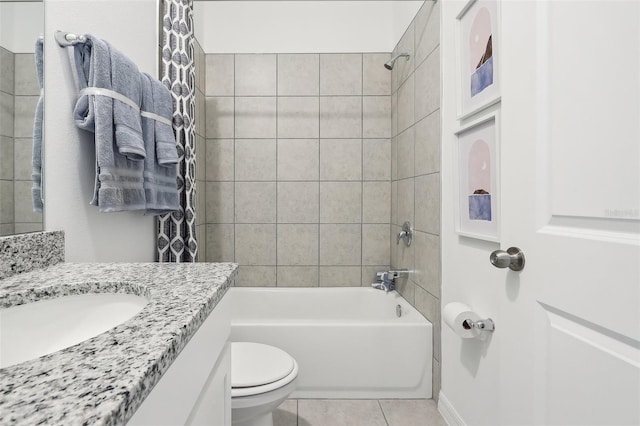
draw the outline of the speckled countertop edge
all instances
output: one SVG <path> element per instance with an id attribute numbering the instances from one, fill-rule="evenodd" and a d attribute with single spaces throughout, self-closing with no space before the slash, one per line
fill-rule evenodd
<path id="1" fill-rule="evenodd" d="M 79 264 L 61 263 L 47 268 L 13 276 L 0 281 L 0 306 L 10 306 L 34 300 L 70 294 L 104 292 L 122 292 L 150 296 L 150 303 L 132 319 L 109 331 L 61 351 L 0 370 L 0 424 L 95 425 L 122 425 L 130 418 L 226 292 L 237 273 L 237 265 L 230 263 L 161 264 L 157 263 L 122 264 Z"/>
<path id="2" fill-rule="evenodd" d="M 60 231 L 54 231 L 52 232 L 39 232 L 29 233 L 0 237 L 0 279 L 10 277 L 10 276 L 53 265 L 64 261 L 64 232 Z"/>

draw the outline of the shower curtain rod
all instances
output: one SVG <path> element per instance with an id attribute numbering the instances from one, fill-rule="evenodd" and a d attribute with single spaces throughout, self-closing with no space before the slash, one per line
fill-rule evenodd
<path id="1" fill-rule="evenodd" d="M 72 46 L 76 44 L 86 42 L 86 39 L 84 35 L 78 35 L 71 33 L 57 30 L 54 35 L 57 42 L 61 47 L 67 47 Z"/>

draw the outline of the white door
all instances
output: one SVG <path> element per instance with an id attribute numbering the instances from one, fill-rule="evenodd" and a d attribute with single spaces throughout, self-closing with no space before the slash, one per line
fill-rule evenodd
<path id="1" fill-rule="evenodd" d="M 504 285 L 502 309 L 496 332 L 501 333 L 500 418 L 502 424 L 620 425 L 640 423 L 640 21 L 640 1 L 509 1 L 501 1 L 503 77 L 501 159 L 502 225 L 501 249 L 516 245 L 525 253 L 526 263 L 523 272 L 495 269 L 496 282 Z"/>

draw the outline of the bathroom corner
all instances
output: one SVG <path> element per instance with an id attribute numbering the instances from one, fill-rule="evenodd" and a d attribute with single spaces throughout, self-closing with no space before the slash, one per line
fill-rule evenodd
<path id="1" fill-rule="evenodd" d="M 433 324 L 433 397 L 437 402 L 440 386 L 440 337 L 441 333 L 440 312 L 441 283 L 440 232 L 440 99 L 441 95 L 440 78 L 440 2 L 426 1 L 392 52 L 392 57 L 404 52 L 410 52 L 409 61 L 399 59 L 392 71 L 391 148 L 391 224 L 390 240 L 392 269 L 404 268 L 411 271 L 408 278 L 399 280 L 396 287 L 400 294 Z M 397 245 L 397 236 L 406 220 L 413 226 L 413 242 L 409 247 L 401 241 Z"/>
<path id="2" fill-rule="evenodd" d="M 0 0 L 0 366 L 0 426 L 20 424 L 294 426 L 340 425 L 357 426 L 565 424 L 640 424 L 640 155 L 640 126 L 640 1 L 385 0 L 345 1 L 303 0 Z M 118 177 L 98 154 L 120 154 L 117 123 L 122 134 L 146 124 L 137 156 L 168 165 L 158 181 L 155 165 Z M 91 195 L 113 188 L 114 199 L 143 210 L 112 212 Z M 132 128 L 117 122 L 113 99 L 127 105 Z M 171 202 L 154 209 L 158 187 L 166 188 Z M 147 82 L 155 86 L 165 107 L 159 115 Z M 101 104 L 103 121 L 87 120 Z M 129 86 L 112 87 L 127 74 Z"/>

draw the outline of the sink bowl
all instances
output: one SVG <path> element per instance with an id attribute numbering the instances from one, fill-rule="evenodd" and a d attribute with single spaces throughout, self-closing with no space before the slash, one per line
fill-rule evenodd
<path id="1" fill-rule="evenodd" d="M 146 297 L 121 293 L 100 293 L 92 294 L 71 295 L 0 309 L 0 368 L 4 368 L 67 348 L 103 333 L 127 321 L 143 309 L 150 302 Z"/>

